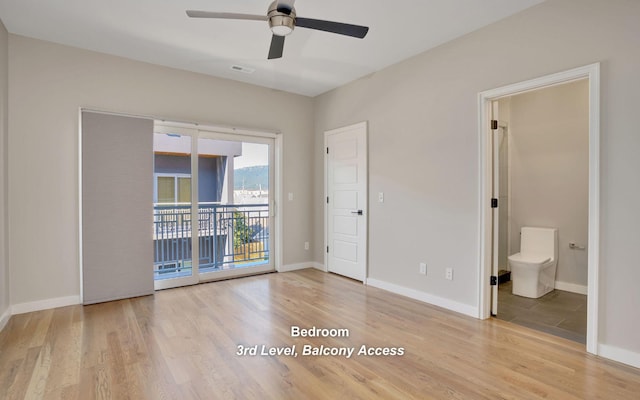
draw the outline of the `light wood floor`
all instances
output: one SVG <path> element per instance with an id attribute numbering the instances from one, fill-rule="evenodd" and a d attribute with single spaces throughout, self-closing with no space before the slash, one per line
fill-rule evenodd
<path id="1" fill-rule="evenodd" d="M 74 306 L 14 316 L 0 335 L 0 399 L 6 399 L 303 399 L 612 399 L 639 399 L 640 370 L 586 354 L 581 344 L 495 319 L 482 322 L 313 269 L 289 273 L 272 274 L 158 292 L 152 296 L 88 306 Z M 404 356 L 332 356 L 317 357 L 300 355 L 303 345 L 339 347 L 405 347 Z M 291 338 L 291 325 L 350 329 L 349 338 Z M 299 356 L 236 356 L 237 345 L 296 346 Z"/>

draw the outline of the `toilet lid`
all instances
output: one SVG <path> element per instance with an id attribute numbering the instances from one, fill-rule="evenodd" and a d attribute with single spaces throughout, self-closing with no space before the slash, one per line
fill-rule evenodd
<path id="1" fill-rule="evenodd" d="M 547 257 L 542 255 L 531 254 L 523 255 L 522 253 L 518 253 L 508 257 L 511 261 L 528 263 L 535 264 L 543 264 L 551 260 L 551 257 Z"/>

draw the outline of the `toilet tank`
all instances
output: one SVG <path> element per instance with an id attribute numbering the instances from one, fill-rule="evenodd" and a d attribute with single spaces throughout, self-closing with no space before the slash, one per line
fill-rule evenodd
<path id="1" fill-rule="evenodd" d="M 521 227 L 521 253 L 525 255 L 528 254 L 534 254 L 557 258 L 557 228 Z"/>

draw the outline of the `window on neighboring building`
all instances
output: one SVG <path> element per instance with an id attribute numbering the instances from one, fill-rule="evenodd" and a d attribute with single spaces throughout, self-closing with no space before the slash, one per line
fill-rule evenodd
<path id="1" fill-rule="evenodd" d="M 191 178 L 189 175 L 171 174 L 156 174 L 156 186 L 154 202 L 157 203 L 190 203 L 191 195 Z"/>

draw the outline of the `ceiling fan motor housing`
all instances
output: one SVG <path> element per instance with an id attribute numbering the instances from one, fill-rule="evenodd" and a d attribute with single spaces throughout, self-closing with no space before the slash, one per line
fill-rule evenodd
<path id="1" fill-rule="evenodd" d="M 278 1 L 276 0 L 269 7 L 267 16 L 268 16 L 269 25 L 274 35 L 285 36 L 292 32 L 294 28 L 295 24 L 295 20 L 296 16 L 295 9 L 285 10 L 278 10 L 277 5 Z M 285 12 L 282 11 L 289 11 Z"/>

